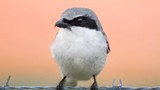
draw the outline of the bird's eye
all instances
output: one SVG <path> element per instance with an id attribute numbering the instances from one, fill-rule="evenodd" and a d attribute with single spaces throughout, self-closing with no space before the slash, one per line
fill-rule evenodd
<path id="1" fill-rule="evenodd" d="M 77 22 L 78 24 L 83 22 L 83 19 L 81 18 L 77 18 L 76 20 L 76 24 Z"/>

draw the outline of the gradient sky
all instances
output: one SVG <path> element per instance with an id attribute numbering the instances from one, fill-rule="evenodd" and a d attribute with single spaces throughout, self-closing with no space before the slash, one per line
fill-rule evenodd
<path id="1" fill-rule="evenodd" d="M 118 79 L 122 79 L 124 86 L 133 86 L 137 87 L 148 86 L 160 86 L 160 4 L 160 0 L 91 0 L 49 0 L 0 0 L 0 85 L 4 85 L 6 81 L 8 76 L 11 75 L 10 85 L 32 85 L 32 86 L 36 85 L 40 86 L 41 85 L 53 86 L 57 84 L 60 79 L 61 79 L 59 71 L 55 62 L 51 57 L 51 54 L 49 48 L 53 41 L 58 30 L 58 28 L 54 28 L 54 24 L 59 18 L 59 17 L 64 10 L 71 7 L 86 7 L 91 9 L 95 11 L 100 20 L 105 32 L 107 33 L 110 44 L 111 52 L 108 57 L 106 66 L 97 78 L 99 85 L 106 86 L 112 86 L 112 81 L 115 77 L 117 80 L 116 84 L 118 84 Z M 85 82 L 80 82 L 79 86 L 90 86 L 93 80 Z"/>

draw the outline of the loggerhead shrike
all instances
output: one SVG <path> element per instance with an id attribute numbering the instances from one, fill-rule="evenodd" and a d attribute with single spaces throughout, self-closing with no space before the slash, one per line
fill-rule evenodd
<path id="1" fill-rule="evenodd" d="M 77 81 L 82 80 L 89 80 L 92 76 L 94 80 L 94 81 L 92 85 L 91 86 L 91 90 L 97 90 L 97 86 L 96 77 L 103 68 L 105 64 L 107 55 L 108 54 L 110 50 L 106 35 L 103 30 L 99 21 L 95 13 L 91 10 L 87 8 L 69 8 L 62 13 L 60 20 L 55 23 L 55 26 L 60 28 L 59 32 L 58 32 L 56 37 L 55 40 L 51 46 L 51 50 L 53 57 L 56 61 L 58 65 L 61 72 L 61 74 L 63 78 L 60 82 L 58 86 L 57 84 L 56 90 L 63 90 L 63 85 L 68 86 L 75 86 L 77 85 Z"/>

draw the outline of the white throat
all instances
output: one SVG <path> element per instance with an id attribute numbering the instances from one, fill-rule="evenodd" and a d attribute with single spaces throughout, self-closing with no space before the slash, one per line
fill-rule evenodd
<path id="1" fill-rule="evenodd" d="M 62 28 L 60 30 L 58 34 L 62 35 L 62 37 L 67 37 L 65 38 L 69 37 L 68 38 L 73 36 L 74 38 L 71 39 L 79 38 L 82 37 L 80 38 L 91 39 L 98 37 L 98 38 L 102 38 L 103 36 L 101 31 L 96 31 L 95 29 L 91 29 L 83 27 L 79 27 L 73 26 L 72 25 L 71 30 L 66 29 Z"/>

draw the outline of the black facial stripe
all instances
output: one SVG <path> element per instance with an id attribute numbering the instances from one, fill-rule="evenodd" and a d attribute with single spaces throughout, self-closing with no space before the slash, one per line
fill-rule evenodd
<path id="1" fill-rule="evenodd" d="M 84 16 L 80 16 L 80 17 L 75 18 L 72 20 L 70 20 L 70 21 L 64 18 L 63 21 L 65 23 L 67 23 L 71 25 L 71 26 L 75 26 L 84 27 L 97 30 L 98 32 L 98 27 L 95 20 L 92 19 L 88 17 Z"/>
<path id="2" fill-rule="evenodd" d="M 63 21 L 65 23 L 70 23 L 70 21 L 64 18 Z"/>

